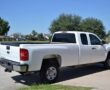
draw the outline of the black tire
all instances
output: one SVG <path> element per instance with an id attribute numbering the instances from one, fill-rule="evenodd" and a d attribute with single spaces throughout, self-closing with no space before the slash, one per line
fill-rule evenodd
<path id="1" fill-rule="evenodd" d="M 40 77 L 43 83 L 53 83 L 57 80 L 59 72 L 59 68 L 58 64 L 54 61 L 46 61 L 48 62 L 44 62 L 40 72 Z"/>
<path id="2" fill-rule="evenodd" d="M 21 74 L 23 76 L 32 75 L 30 73 L 26 72 L 19 72 L 19 74 Z"/>
<path id="3" fill-rule="evenodd" d="M 26 74 L 24 72 L 20 72 L 18 73 L 24 76 Z"/>
<path id="4" fill-rule="evenodd" d="M 108 56 L 104 64 L 106 69 L 110 69 L 110 56 Z"/>

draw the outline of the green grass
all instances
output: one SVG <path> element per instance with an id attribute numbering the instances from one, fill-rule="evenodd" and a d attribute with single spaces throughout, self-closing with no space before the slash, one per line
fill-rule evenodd
<path id="1" fill-rule="evenodd" d="M 80 87 L 70 86 L 56 85 L 33 85 L 31 86 L 26 88 L 22 88 L 18 90 L 91 90 L 91 88 L 84 87 Z"/>

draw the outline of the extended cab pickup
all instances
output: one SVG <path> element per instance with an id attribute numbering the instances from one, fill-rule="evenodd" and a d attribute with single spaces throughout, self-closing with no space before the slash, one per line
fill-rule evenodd
<path id="1" fill-rule="evenodd" d="M 0 48 L 0 64 L 7 69 L 5 70 L 8 71 L 16 71 L 22 73 L 22 74 L 28 72 L 40 71 L 40 75 L 43 80 L 50 83 L 55 81 L 56 80 L 58 76 L 59 70 L 61 67 L 72 66 L 82 65 L 87 64 L 101 62 L 108 68 L 110 68 L 110 45 L 106 44 L 103 44 L 99 37 L 96 35 L 92 33 L 87 32 L 69 31 L 63 32 L 65 31 L 60 31 L 54 33 L 50 44 L 14 44 L 5 44 L 1 43 Z"/>

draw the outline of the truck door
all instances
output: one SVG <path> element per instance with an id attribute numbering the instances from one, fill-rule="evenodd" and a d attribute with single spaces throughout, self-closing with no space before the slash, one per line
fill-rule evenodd
<path id="1" fill-rule="evenodd" d="M 92 34 L 80 34 L 81 42 L 80 40 L 81 44 L 80 42 L 80 47 L 79 51 L 80 49 L 79 54 L 79 64 L 84 64 L 97 62 L 104 61 L 106 56 L 106 50 L 102 44 L 101 43 L 100 39 L 96 36 Z"/>
<path id="2" fill-rule="evenodd" d="M 80 38 L 79 51 L 79 64 L 86 64 L 91 62 L 90 58 L 91 60 L 91 52 L 92 54 L 91 50 L 92 51 L 88 41 L 87 35 L 85 33 L 81 33 L 79 37 Z"/>
<path id="3" fill-rule="evenodd" d="M 91 55 L 91 62 L 97 62 L 104 61 L 106 59 L 106 55 L 107 53 L 105 48 L 102 44 L 102 43 L 99 38 L 95 35 L 91 34 L 89 34 L 90 43 Z"/>

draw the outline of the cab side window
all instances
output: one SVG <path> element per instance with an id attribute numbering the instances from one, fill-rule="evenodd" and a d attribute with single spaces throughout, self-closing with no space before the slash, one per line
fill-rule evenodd
<path id="1" fill-rule="evenodd" d="M 91 45 L 101 45 L 101 41 L 95 36 L 91 34 L 89 35 L 90 39 Z"/>
<path id="2" fill-rule="evenodd" d="M 81 41 L 83 45 L 88 45 L 88 42 L 86 34 L 80 34 Z"/>

